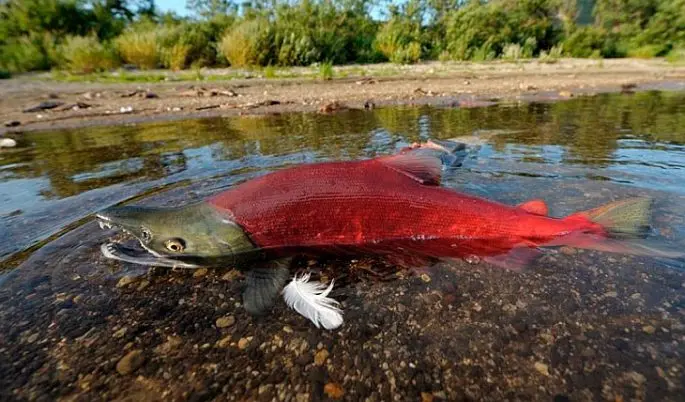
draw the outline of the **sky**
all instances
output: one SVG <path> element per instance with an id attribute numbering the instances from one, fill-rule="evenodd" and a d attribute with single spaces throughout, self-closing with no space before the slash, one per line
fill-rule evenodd
<path id="1" fill-rule="evenodd" d="M 157 0 L 155 3 L 158 9 L 163 12 L 168 11 L 172 11 L 181 16 L 186 16 L 190 13 L 186 8 L 186 0 Z"/>

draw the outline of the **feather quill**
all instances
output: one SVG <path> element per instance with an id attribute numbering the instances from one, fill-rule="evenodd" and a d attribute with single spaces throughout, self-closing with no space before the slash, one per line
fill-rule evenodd
<path id="1" fill-rule="evenodd" d="M 327 287 L 323 284 L 319 282 L 309 282 L 310 274 L 305 274 L 300 277 L 295 276 L 291 282 L 283 289 L 283 297 L 288 306 L 315 324 L 317 328 L 334 329 L 342 325 L 343 319 L 341 311 L 337 306 L 339 303 L 328 296 L 333 288 L 333 280 Z"/>

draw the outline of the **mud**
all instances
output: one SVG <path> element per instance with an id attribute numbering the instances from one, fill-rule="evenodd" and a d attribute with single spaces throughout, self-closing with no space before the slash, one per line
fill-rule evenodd
<path id="1" fill-rule="evenodd" d="M 318 111 L 325 114 L 348 108 L 368 108 L 393 105 L 433 105 L 455 107 L 476 107 L 505 102 L 559 100 L 589 94 L 650 89 L 684 89 L 685 67 L 672 65 L 660 60 L 582 60 L 566 59 L 550 64 L 537 62 L 447 63 L 432 62 L 414 66 L 399 67 L 383 65 L 338 67 L 336 72 L 347 77 L 324 81 L 312 78 L 269 79 L 265 78 L 229 79 L 228 70 L 209 70 L 217 79 L 211 81 L 173 82 L 174 74 L 169 72 L 170 82 L 109 84 L 80 82 L 63 83 L 49 79 L 49 75 L 26 76 L 4 81 L 0 87 L 0 133 L 100 125 L 123 124 L 205 117 Z M 43 111 L 36 108 L 42 104 L 60 105 Z"/>

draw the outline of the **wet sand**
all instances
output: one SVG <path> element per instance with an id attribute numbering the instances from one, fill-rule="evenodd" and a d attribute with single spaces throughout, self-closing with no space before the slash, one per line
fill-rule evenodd
<path id="1" fill-rule="evenodd" d="M 515 102 L 521 100 L 560 100 L 583 94 L 653 89 L 682 89 L 685 81 L 685 66 L 672 65 L 662 60 L 637 60 L 631 59 L 597 60 L 564 59 L 551 64 L 537 62 L 445 63 L 435 62 L 403 67 L 384 65 L 337 67 L 338 74 L 348 77 L 324 81 L 311 78 L 270 79 L 260 78 L 192 82 L 130 83 L 109 84 L 80 82 L 59 82 L 49 79 L 49 75 L 27 76 L 2 81 L 0 88 L 0 133 L 25 131 L 204 117 L 317 111 L 327 113 L 346 108 L 366 108 L 391 105 L 412 105 L 429 104 L 453 107 L 477 107 L 503 102 Z M 42 102 L 55 102 L 60 105 L 50 109 L 23 113 Z M 215 76 L 227 75 L 231 70 L 209 70 Z"/>

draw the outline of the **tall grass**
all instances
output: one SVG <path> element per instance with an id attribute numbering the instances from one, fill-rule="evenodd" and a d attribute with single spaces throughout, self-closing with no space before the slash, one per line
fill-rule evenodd
<path id="1" fill-rule="evenodd" d="M 328 62 L 321 63 L 319 67 L 319 78 L 323 80 L 331 80 L 334 76 L 334 70 L 332 62 L 328 61 Z"/>
<path id="2" fill-rule="evenodd" d="M 260 19 L 255 19 L 242 22 L 229 31 L 222 37 L 219 49 L 232 66 L 239 67 L 254 65 L 268 65 L 273 59 L 273 52 L 271 48 L 272 40 L 273 36 L 268 21 Z"/>
<path id="3" fill-rule="evenodd" d="M 157 67 L 161 58 L 160 46 L 158 44 L 158 34 L 153 30 L 136 30 L 132 29 L 125 32 L 116 39 L 115 43 L 117 51 L 125 63 L 133 64 L 142 69 L 152 69 Z"/>
<path id="4" fill-rule="evenodd" d="M 111 48 L 107 47 L 101 43 L 95 35 L 88 36 L 68 36 L 58 49 L 61 56 L 61 67 L 75 73 L 89 73 L 111 69 L 118 65 L 119 61 Z"/>

